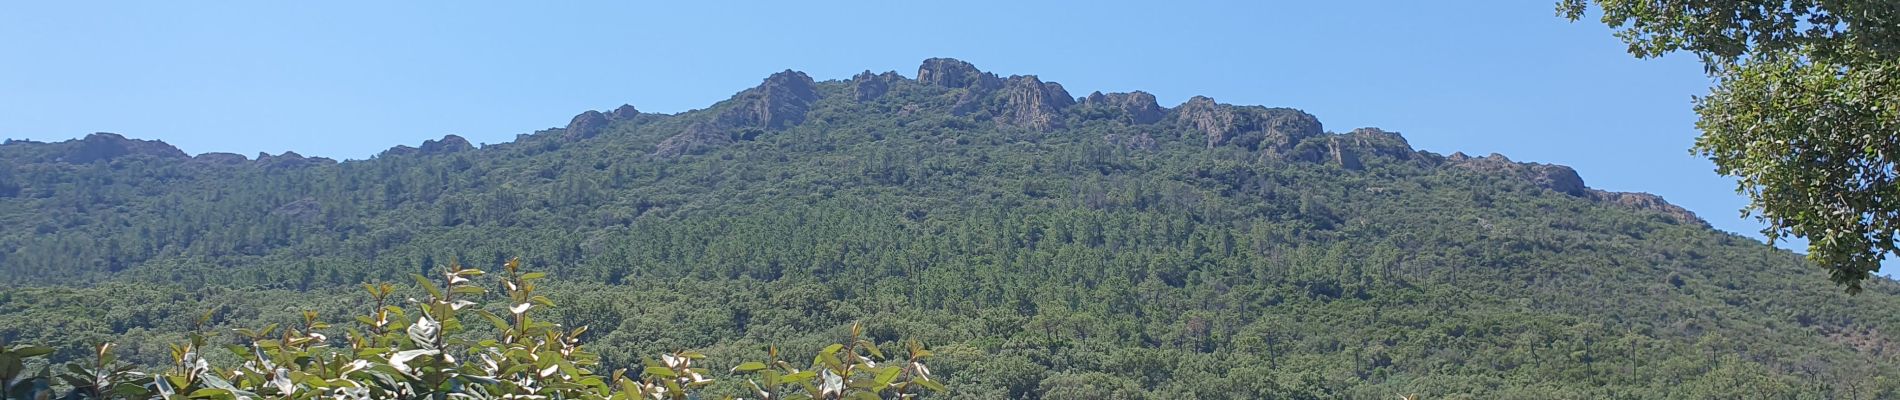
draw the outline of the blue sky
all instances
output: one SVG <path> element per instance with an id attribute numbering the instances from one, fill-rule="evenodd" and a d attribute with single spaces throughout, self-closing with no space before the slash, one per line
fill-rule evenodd
<path id="1" fill-rule="evenodd" d="M 1335 132 L 1369 125 L 1403 133 L 1418 148 L 1446 154 L 1455 151 L 1574 166 L 1592 188 L 1655 193 L 1696 212 L 1721 229 L 1754 235 L 1759 225 L 1738 215 L 1746 200 L 1734 193 L 1733 180 L 1715 175 L 1709 162 L 1687 152 L 1696 135 L 1690 97 L 1706 92 L 1709 81 L 1691 56 L 1637 61 L 1596 21 L 1570 22 L 1555 15 L 1554 0 L 1491 2 L 1394 1 L 1176 2 L 1128 1 L 1050 2 L 538 2 L 9 2 L 0 6 L 0 137 L 51 141 L 104 131 L 169 142 L 189 152 L 282 152 L 360 160 L 390 147 L 457 133 L 477 143 L 497 143 L 534 130 L 558 126 L 580 111 L 632 104 L 647 112 L 679 112 L 710 105 L 784 68 L 805 71 L 819 80 L 844 79 L 859 71 L 897 71 L 910 76 L 925 57 L 955 57 L 1000 74 L 1035 74 L 1081 95 L 1093 91 L 1149 90 L 1168 107 L 1202 94 L 1227 103 L 1293 107 L 1312 112 Z"/>

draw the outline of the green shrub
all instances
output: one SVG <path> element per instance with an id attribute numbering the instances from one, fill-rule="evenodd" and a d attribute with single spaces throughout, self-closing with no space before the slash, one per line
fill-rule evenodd
<path id="1" fill-rule="evenodd" d="M 233 330 L 245 344 L 223 348 L 242 362 L 233 367 L 215 367 L 204 357 L 211 339 L 202 327 L 211 315 L 200 318 L 200 328 L 184 343 L 171 346 L 171 367 L 148 374 L 114 358 L 111 344 L 99 345 L 91 361 L 41 366 L 39 373 L 29 373 L 28 362 L 54 352 L 51 347 L 0 345 L 0 380 L 7 398 L 131 399 L 136 398 L 195 399 L 279 398 L 284 399 L 490 399 L 695 399 L 715 381 L 712 371 L 694 365 L 707 356 L 693 351 L 675 351 L 647 361 L 639 371 L 599 372 L 600 358 L 583 347 L 580 339 L 587 326 L 569 328 L 536 318 L 556 305 L 536 291 L 536 282 L 548 276 L 542 272 L 521 272 L 519 260 L 509 260 L 495 281 L 506 303 L 482 305 L 490 290 L 476 283 L 489 274 L 453 263 L 435 279 L 415 275 L 416 285 L 426 292 L 426 299 L 393 300 L 393 284 L 364 284 L 375 305 L 343 330 L 340 342 L 324 332 L 337 331 L 314 311 L 303 311 L 300 324 Z M 944 390 L 921 361 L 931 353 L 916 341 L 907 343 L 908 355 L 889 361 L 856 324 L 847 342 L 824 347 L 805 368 L 780 359 L 776 348 L 769 349 L 770 360 L 741 363 L 727 373 L 745 376 L 745 389 L 763 399 L 860 399 L 909 398 Z M 487 323 L 471 327 L 464 322 Z"/>

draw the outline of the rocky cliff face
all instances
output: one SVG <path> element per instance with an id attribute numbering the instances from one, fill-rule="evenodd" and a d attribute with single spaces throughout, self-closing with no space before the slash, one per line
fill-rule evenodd
<path id="1" fill-rule="evenodd" d="M 742 93 L 734 98 L 735 106 L 721 113 L 716 122 L 722 127 L 755 127 L 775 130 L 797 125 L 803 122 L 810 107 L 819 98 L 813 79 L 802 72 L 787 70 L 772 75 L 766 79 L 762 85 Z"/>
<path id="2" fill-rule="evenodd" d="M 1308 138 L 1323 134 L 1323 127 L 1316 117 L 1299 110 L 1284 108 L 1269 108 L 1257 106 L 1235 106 L 1216 102 L 1210 98 L 1197 96 L 1173 110 L 1175 120 L 1201 136 L 1209 148 L 1228 144 L 1285 155 L 1297 144 Z"/>
<path id="3" fill-rule="evenodd" d="M 1573 168 L 1560 165 L 1533 163 L 1517 163 L 1500 154 L 1493 153 L 1486 157 L 1478 158 L 1470 157 L 1461 153 L 1455 153 L 1447 159 L 1452 167 L 1463 168 L 1489 174 L 1497 174 L 1513 176 L 1529 181 L 1540 187 L 1575 196 L 1586 196 L 1585 185 Z"/>
<path id="4" fill-rule="evenodd" d="M 959 60 L 947 58 L 932 58 L 924 61 L 919 68 L 917 75 L 917 81 L 921 83 L 952 88 L 971 88 L 989 90 L 997 89 L 1002 87 L 1002 80 L 996 75 L 979 70 L 972 64 Z"/>
<path id="5" fill-rule="evenodd" d="M 738 135 L 741 130 L 779 130 L 802 124 L 812 105 L 820 99 L 816 84 L 810 77 L 801 72 L 787 70 L 768 77 L 760 86 L 741 92 L 729 101 L 725 108 L 708 121 L 696 122 L 680 133 L 662 141 L 651 155 L 665 157 L 695 154 L 732 142 L 735 138 L 743 136 L 749 139 L 749 135 Z"/>
<path id="6" fill-rule="evenodd" d="M 1045 83 L 1035 76 L 1013 76 L 1002 87 L 1002 98 L 996 118 L 998 123 L 1040 131 L 1048 131 L 1062 126 L 1062 111 L 1074 104 L 1074 100 L 1062 86 L 1053 82 Z"/>
<path id="7" fill-rule="evenodd" d="M 1296 145 L 1288 155 L 1288 159 L 1316 163 L 1328 163 L 1350 170 L 1361 170 L 1364 166 L 1362 159 L 1368 157 L 1381 157 L 1399 161 L 1409 161 L 1415 158 L 1416 152 L 1402 136 L 1395 132 L 1389 132 L 1376 128 L 1360 128 L 1346 134 L 1328 134 L 1307 139 Z"/>
<path id="8" fill-rule="evenodd" d="M 1694 213 L 1681 207 L 1668 203 L 1660 196 L 1648 193 L 1614 192 L 1593 189 L 1589 189 L 1590 196 L 1600 201 L 1633 209 L 1656 212 L 1681 224 L 1709 227 L 1708 223 L 1701 219 Z"/>

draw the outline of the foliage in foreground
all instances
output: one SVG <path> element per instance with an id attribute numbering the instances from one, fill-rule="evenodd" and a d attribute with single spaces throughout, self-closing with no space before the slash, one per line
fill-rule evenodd
<path id="1" fill-rule="evenodd" d="M 580 337 L 588 327 L 568 328 L 532 317 L 555 304 L 535 291 L 535 282 L 546 277 L 545 272 L 520 272 L 519 260 L 509 260 L 498 282 L 507 301 L 499 307 L 484 307 L 479 301 L 489 290 L 475 283 L 486 272 L 452 263 L 437 282 L 417 274 L 417 285 L 428 293 L 425 300 L 409 299 L 407 308 L 396 303 L 392 284 L 363 285 L 376 305 L 345 331 L 344 346 L 336 346 L 324 332 L 333 328 L 311 311 L 302 312 L 302 325 L 234 330 L 249 345 L 232 345 L 224 348 L 243 362 L 235 367 L 214 368 L 204 356 L 212 347 L 205 333 L 193 332 L 188 343 L 171 346 L 172 366 L 158 373 L 145 373 L 115 359 L 111 343 L 99 346 L 92 360 L 43 367 L 31 374 L 26 361 L 53 353 L 54 348 L 0 343 L 0 394 L 9 399 L 97 399 L 120 398 L 212 399 L 280 398 L 285 399 L 489 398 L 614 399 L 697 399 L 714 380 L 709 369 L 695 365 L 707 357 L 694 351 L 675 351 L 645 362 L 643 370 L 599 373 L 600 357 L 582 348 Z M 822 348 L 807 368 L 780 359 L 777 348 L 770 349 L 771 360 L 740 363 L 729 372 L 743 377 L 751 396 L 764 399 L 857 399 L 914 398 L 926 392 L 946 390 L 920 361 L 931 354 L 918 341 L 907 342 L 905 358 L 891 360 L 855 324 L 847 341 Z M 486 321 L 487 329 L 464 327 L 464 321 Z"/>

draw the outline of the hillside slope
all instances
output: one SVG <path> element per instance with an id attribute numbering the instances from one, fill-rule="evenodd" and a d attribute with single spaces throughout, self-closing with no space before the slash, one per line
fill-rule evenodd
<path id="1" fill-rule="evenodd" d="M 933 345 L 954 398 L 1089 398 L 1095 392 L 1166 398 L 1371 398 L 1410 393 L 1478 398 L 1776 398 L 1826 394 L 1864 398 L 1900 395 L 1892 341 L 1899 287 L 1884 279 L 1848 297 L 1793 254 L 1710 228 L 1693 214 L 1651 195 L 1593 190 L 1569 167 L 1415 150 L 1397 133 L 1371 128 L 1329 133 L 1317 118 L 1299 110 L 1225 104 L 1201 96 L 1169 108 L 1143 92 L 1076 95 L 1034 76 L 999 76 L 954 59 L 930 59 L 912 78 L 886 72 L 824 82 L 787 70 L 708 108 L 672 115 L 644 113 L 631 106 L 582 113 L 565 125 L 478 148 L 459 136 L 391 149 L 371 159 L 339 162 L 296 155 L 187 154 L 166 144 L 102 134 L 60 143 L 10 141 L 0 147 L 0 226 L 0 338 L 59 343 L 71 358 L 96 341 L 121 341 L 128 358 L 162 365 L 165 346 L 209 309 L 215 328 L 258 325 L 302 307 L 341 317 L 366 306 L 352 288 L 366 281 L 397 281 L 452 261 L 487 266 L 515 256 L 558 277 L 553 289 L 565 324 L 590 324 L 589 339 L 609 363 L 628 364 L 659 351 L 696 347 L 710 354 L 758 354 L 762 343 L 814 344 L 859 320 L 880 340 L 915 337 Z"/>

